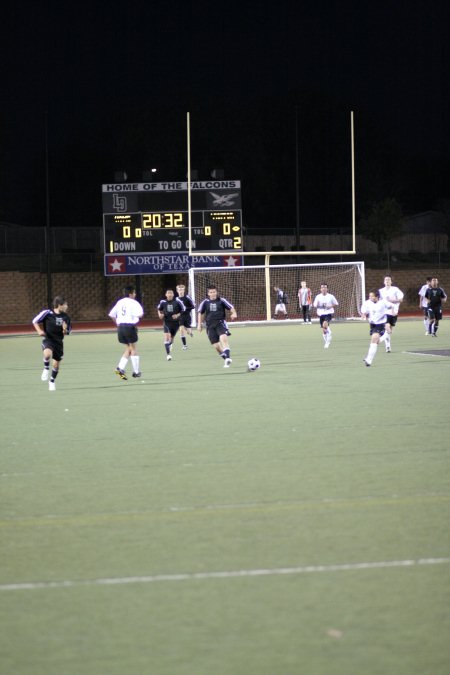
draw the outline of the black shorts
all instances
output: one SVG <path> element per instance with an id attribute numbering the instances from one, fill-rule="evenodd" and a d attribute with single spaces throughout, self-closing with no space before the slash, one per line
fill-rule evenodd
<path id="1" fill-rule="evenodd" d="M 176 321 L 165 320 L 163 325 L 163 329 L 164 333 L 169 334 L 170 334 L 172 338 L 176 335 L 178 331 L 180 326 L 180 322 L 178 320 Z"/>
<path id="2" fill-rule="evenodd" d="M 52 352 L 52 356 L 53 360 L 57 361 L 61 361 L 63 358 L 63 343 L 59 342 L 53 341 L 45 337 L 42 341 L 42 349 L 50 349 Z"/>
<path id="3" fill-rule="evenodd" d="M 388 315 L 387 316 L 387 322 L 390 326 L 394 327 L 396 325 L 398 316 Z"/>
<path id="4" fill-rule="evenodd" d="M 120 324 L 118 327 L 118 339 L 119 343 L 128 345 L 135 344 L 138 340 L 138 332 L 137 328 L 135 324 Z"/>
<path id="5" fill-rule="evenodd" d="M 220 335 L 227 335 L 228 331 L 226 326 L 224 322 L 218 322 L 206 327 L 207 333 L 209 339 L 211 344 L 217 344 L 220 340 Z"/>
<path id="6" fill-rule="evenodd" d="M 326 315 L 321 315 L 319 318 L 321 328 L 323 326 L 323 322 L 326 321 L 330 324 L 333 318 L 333 314 L 324 314 Z"/>
<path id="7" fill-rule="evenodd" d="M 435 307 L 433 308 L 428 308 L 427 310 L 427 314 L 429 319 L 432 320 L 440 321 L 442 318 L 442 307 Z"/>
<path id="8" fill-rule="evenodd" d="M 385 323 L 380 324 L 376 324 L 370 323 L 370 334 L 371 336 L 376 333 L 378 333 L 381 337 L 385 332 Z"/>
<path id="9" fill-rule="evenodd" d="M 181 314 L 179 322 L 181 327 L 182 326 L 186 328 L 190 328 L 192 323 L 191 318 L 191 313 L 190 312 Z"/>

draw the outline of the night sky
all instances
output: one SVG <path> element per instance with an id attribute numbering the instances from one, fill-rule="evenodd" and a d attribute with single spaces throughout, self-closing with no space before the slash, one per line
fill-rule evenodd
<path id="1" fill-rule="evenodd" d="M 46 146 L 48 158 L 51 225 L 101 226 L 101 183 L 112 182 L 115 170 L 125 170 L 132 180 L 142 181 L 142 171 L 157 166 L 159 180 L 186 180 L 186 111 L 191 113 L 191 164 L 205 180 L 213 168 L 224 168 L 225 177 L 243 181 L 243 218 L 248 227 L 295 227 L 297 196 L 302 228 L 344 227 L 350 224 L 350 109 L 355 111 L 357 213 L 363 212 L 373 201 L 394 195 L 408 214 L 435 208 L 443 198 L 450 199 L 450 51 L 448 33 L 450 14 L 446 2 L 418 0 L 366 3 L 361 2 L 195 3 L 147 1 L 99 5 L 11 3 L 2 16 L 2 103 L 0 111 L 0 221 L 28 225 L 45 225 Z M 300 181 L 296 184 L 296 153 L 298 149 Z"/>

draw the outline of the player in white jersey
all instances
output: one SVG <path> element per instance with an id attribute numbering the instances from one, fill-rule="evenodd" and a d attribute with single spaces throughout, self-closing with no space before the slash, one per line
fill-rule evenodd
<path id="1" fill-rule="evenodd" d="M 109 317 L 113 319 L 117 326 L 117 332 L 118 340 L 121 344 L 125 345 L 125 349 L 117 367 L 115 372 L 121 379 L 126 380 L 128 379 L 125 373 L 126 366 L 129 358 L 131 358 L 133 369 L 133 377 L 137 378 L 141 376 L 139 368 L 139 355 L 137 354 L 136 345 L 138 338 L 137 324 L 143 315 L 143 309 L 140 303 L 136 299 L 136 290 L 134 286 L 127 286 L 124 290 L 124 297 L 117 302 L 109 313 Z"/>
<path id="2" fill-rule="evenodd" d="M 369 320 L 370 324 L 370 332 L 371 340 L 367 356 L 364 360 L 365 366 L 371 366 L 378 348 L 378 344 L 386 340 L 388 335 L 387 329 L 389 325 L 387 315 L 388 311 L 392 311 L 393 304 L 380 299 L 380 291 L 370 291 L 368 299 L 362 305 L 360 311 L 362 317 Z"/>
<path id="3" fill-rule="evenodd" d="M 419 297 L 419 308 L 422 309 L 424 316 L 423 320 L 425 329 L 425 335 L 430 335 L 429 328 L 428 303 L 428 298 L 424 297 L 428 289 L 431 288 L 431 283 L 432 277 L 430 276 L 426 278 L 425 284 L 423 284 L 418 293 Z"/>
<path id="4" fill-rule="evenodd" d="M 387 321 L 388 325 L 387 330 L 387 337 L 385 343 L 386 352 L 389 353 L 391 350 L 391 343 L 390 341 L 393 328 L 396 324 L 399 310 L 399 306 L 404 297 L 404 293 L 397 287 L 392 285 L 392 280 L 391 276 L 386 276 L 384 279 L 384 287 L 379 290 L 380 298 L 392 304 L 392 309 L 387 312 Z"/>
<path id="5" fill-rule="evenodd" d="M 338 306 L 338 302 L 334 296 L 328 292 L 328 285 L 324 283 L 320 286 L 322 292 L 315 297 L 313 305 L 317 312 L 323 334 L 324 343 L 324 348 L 328 349 L 332 339 L 332 334 L 329 326 L 333 318 L 334 312 L 334 307 Z"/>

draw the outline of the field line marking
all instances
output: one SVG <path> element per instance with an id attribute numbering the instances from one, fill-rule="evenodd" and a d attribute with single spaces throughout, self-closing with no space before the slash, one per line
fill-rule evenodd
<path id="1" fill-rule="evenodd" d="M 117 577 L 80 580 L 67 580 L 40 582 L 32 582 L 0 584 L 0 591 L 27 590 L 67 588 L 86 586 L 99 586 L 154 583 L 219 579 L 246 578 L 268 576 L 295 575 L 311 573 L 326 573 L 361 570 L 410 567 L 445 564 L 450 564 L 450 558 L 423 558 L 418 559 L 337 564 L 327 565 L 312 565 L 293 567 L 243 570 L 151 575 L 147 576 Z"/>
<path id="2" fill-rule="evenodd" d="M 123 511 L 115 513 L 104 512 L 83 514 L 48 514 L 37 516 L 29 516 L 7 517 L 0 518 L 0 529 L 40 526 L 58 526 L 68 524 L 79 527 L 105 523 L 117 523 L 161 518 L 218 515 L 240 511 L 247 513 L 266 513 L 299 509 L 304 511 L 355 508 L 367 505 L 375 507 L 392 506 L 404 506 L 422 504 L 447 503 L 450 499 L 450 495 L 430 493 L 400 496 L 368 496 L 353 498 L 324 498 L 319 500 L 259 502 L 228 504 L 210 504 L 195 506 L 170 506 L 160 510 L 140 511 Z"/>

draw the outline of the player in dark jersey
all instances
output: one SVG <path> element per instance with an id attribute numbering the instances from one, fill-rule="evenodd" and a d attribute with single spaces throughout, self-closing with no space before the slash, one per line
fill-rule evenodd
<path id="1" fill-rule="evenodd" d="M 190 296 L 186 292 L 185 286 L 182 284 L 178 284 L 176 288 L 178 298 L 182 301 L 185 307 L 185 311 L 182 312 L 179 320 L 182 345 L 182 350 L 187 350 L 186 334 L 193 338 L 193 334 L 191 326 L 191 313 L 194 308 L 195 310 L 195 304 Z"/>
<path id="2" fill-rule="evenodd" d="M 444 290 L 438 286 L 438 280 L 435 276 L 431 281 L 430 287 L 425 292 L 424 296 L 428 301 L 428 314 L 429 324 L 428 328 L 429 332 L 432 336 L 437 337 L 437 333 L 439 322 L 442 318 L 442 302 L 446 302 L 447 296 Z"/>
<path id="3" fill-rule="evenodd" d="M 216 286 L 209 286 L 207 290 L 207 298 L 203 300 L 198 309 L 198 329 L 201 333 L 202 329 L 203 314 L 205 319 L 207 334 L 210 342 L 223 359 L 225 368 L 230 367 L 232 360 L 230 356 L 230 350 L 227 337 L 228 331 L 226 323 L 226 312 L 230 311 L 230 318 L 233 320 L 237 318 L 237 314 L 233 305 L 227 300 L 219 296 Z"/>
<path id="4" fill-rule="evenodd" d="M 65 335 L 70 333 L 71 327 L 71 322 L 70 318 L 67 314 L 68 304 L 66 300 L 63 296 L 55 296 L 53 303 L 53 309 L 45 309 L 35 316 L 32 322 L 35 329 L 42 338 L 42 344 L 44 367 L 41 377 L 41 381 L 47 381 L 50 376 L 49 387 L 49 391 L 56 391 L 55 381 L 59 371 L 60 363 L 63 358 L 63 340 Z M 50 375 L 50 363 L 52 358 L 52 370 Z"/>
<path id="5" fill-rule="evenodd" d="M 178 331 L 180 326 L 180 319 L 181 315 L 185 310 L 185 306 L 182 301 L 174 296 L 174 291 L 171 289 L 167 289 L 165 293 L 165 298 L 160 301 L 157 308 L 159 318 L 163 320 L 164 340 L 164 345 L 166 352 L 166 357 L 168 361 L 172 360 L 171 351 L 174 338 Z"/>

